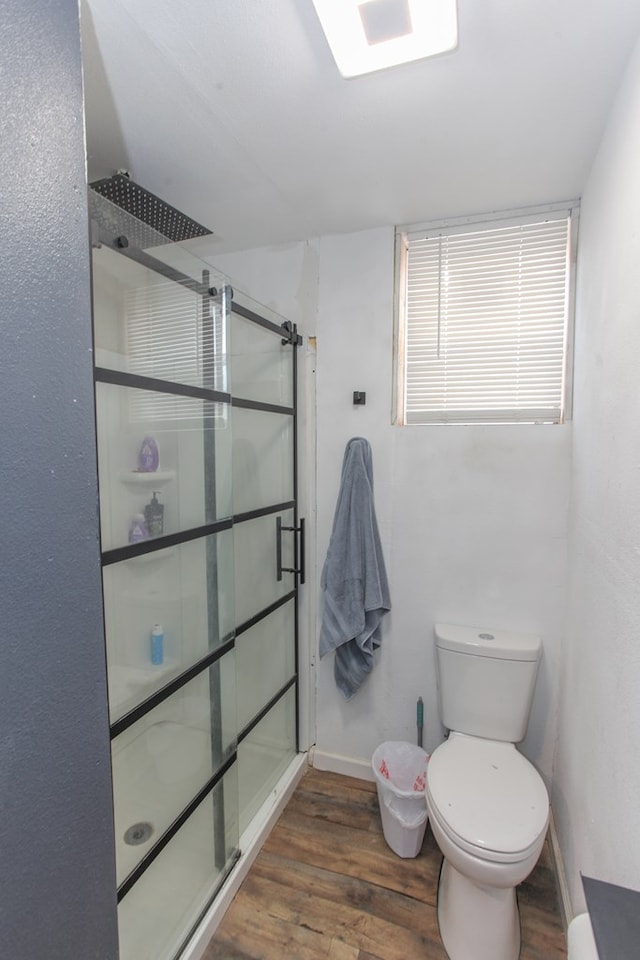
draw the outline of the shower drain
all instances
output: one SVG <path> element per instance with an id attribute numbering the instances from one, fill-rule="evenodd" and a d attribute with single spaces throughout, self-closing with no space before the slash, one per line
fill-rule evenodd
<path id="1" fill-rule="evenodd" d="M 130 826 L 126 831 L 124 835 L 124 840 L 127 845 L 137 845 L 145 843 L 152 836 L 154 829 L 151 823 L 147 822 L 139 822 Z"/>

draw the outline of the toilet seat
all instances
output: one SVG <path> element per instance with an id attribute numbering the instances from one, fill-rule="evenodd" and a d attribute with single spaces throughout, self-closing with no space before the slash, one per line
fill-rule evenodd
<path id="1" fill-rule="evenodd" d="M 452 733 L 447 741 L 436 749 L 430 759 L 427 782 L 427 801 L 430 813 L 442 829 L 457 846 L 481 859 L 497 862 L 515 862 L 525 859 L 536 847 L 547 826 L 549 813 L 549 800 L 545 785 L 535 768 L 518 752 L 513 744 Z"/>

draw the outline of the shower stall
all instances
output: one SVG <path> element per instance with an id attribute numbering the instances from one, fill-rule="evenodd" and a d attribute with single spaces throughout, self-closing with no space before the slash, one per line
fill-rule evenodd
<path id="1" fill-rule="evenodd" d="M 170 960 L 179 956 L 240 856 L 239 838 L 298 753 L 298 591 L 304 579 L 304 520 L 298 517 L 296 424 L 297 350 L 300 340 L 295 327 L 230 288 L 228 281 L 188 250 L 182 240 L 204 230 L 153 196 L 118 177 L 118 195 L 90 191 L 93 262 L 94 360 L 101 536 L 121 960 Z"/>

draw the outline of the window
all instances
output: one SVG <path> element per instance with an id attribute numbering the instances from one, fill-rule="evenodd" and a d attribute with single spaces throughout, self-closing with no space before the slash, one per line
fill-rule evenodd
<path id="1" fill-rule="evenodd" d="M 129 373 L 227 392 L 226 330 L 223 293 L 203 301 L 201 295 L 173 280 L 150 282 L 146 274 L 145 280 L 125 291 L 126 330 Z M 226 423 L 228 412 L 227 406 L 215 403 L 203 406 L 202 400 L 158 392 L 134 390 L 130 396 L 130 414 L 132 421 L 193 420 L 198 423 L 204 415 Z M 204 326 L 202 312 L 206 308 L 209 312 L 210 323 Z M 211 341 L 206 340 L 209 328 Z"/>
<path id="2" fill-rule="evenodd" d="M 398 299 L 396 422 L 400 424 L 537 422 L 558 423 L 566 419 L 570 381 L 568 360 L 571 340 L 572 258 L 577 212 L 575 204 L 524 218 L 442 226 L 432 229 L 397 231 Z"/>

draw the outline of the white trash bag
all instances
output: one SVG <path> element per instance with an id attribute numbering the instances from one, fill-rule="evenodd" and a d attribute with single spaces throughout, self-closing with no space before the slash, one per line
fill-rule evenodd
<path id="1" fill-rule="evenodd" d="M 415 857 L 420 850 L 427 822 L 426 791 L 428 755 L 422 748 L 404 741 L 389 741 L 381 744 L 373 753 L 372 766 L 376 781 L 384 835 L 389 846 L 401 857 Z"/>

